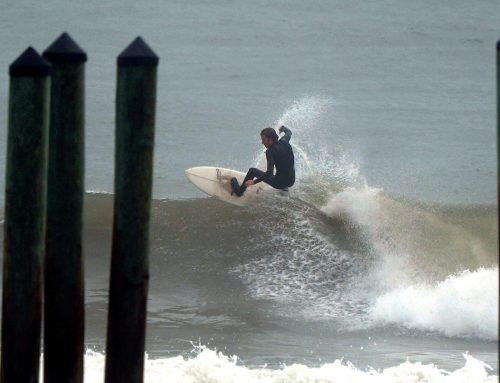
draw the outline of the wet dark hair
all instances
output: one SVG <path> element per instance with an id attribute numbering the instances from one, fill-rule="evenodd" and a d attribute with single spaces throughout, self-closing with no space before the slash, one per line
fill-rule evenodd
<path id="1" fill-rule="evenodd" d="M 264 129 L 260 132 L 261 136 L 264 136 L 272 139 L 273 142 L 277 142 L 278 140 L 278 135 L 274 129 L 269 127 Z"/>

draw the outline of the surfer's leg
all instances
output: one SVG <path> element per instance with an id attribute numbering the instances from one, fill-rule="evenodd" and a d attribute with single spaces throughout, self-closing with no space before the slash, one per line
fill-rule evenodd
<path id="1" fill-rule="evenodd" d="M 257 168 L 250 168 L 247 173 L 242 184 L 244 187 L 244 185 L 248 180 L 252 180 L 255 178 L 257 178 L 263 175 L 265 172 Z"/>
<path id="2" fill-rule="evenodd" d="M 246 189 L 245 183 L 249 180 L 253 180 L 255 178 L 259 177 L 265 173 L 261 170 L 256 168 L 250 168 L 247 173 L 241 185 L 239 185 L 237 179 L 235 178 L 231 179 L 231 184 L 233 191 L 237 196 L 242 196 Z"/>
<path id="3" fill-rule="evenodd" d="M 263 181 L 276 189 L 284 189 L 288 186 L 282 182 L 278 181 L 275 176 L 273 176 L 268 179 Z"/>

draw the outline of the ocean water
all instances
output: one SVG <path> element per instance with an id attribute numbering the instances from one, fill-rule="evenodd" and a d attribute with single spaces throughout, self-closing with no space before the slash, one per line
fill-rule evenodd
<path id="1" fill-rule="evenodd" d="M 85 382 L 101 382 L 103 377 L 113 200 L 114 105 L 117 55 L 140 34 L 160 57 L 150 262 L 151 274 L 148 308 L 146 382 L 461 382 L 498 381 L 498 253 L 495 43 L 500 37 L 500 4 L 493 0 L 347 2 L 343 1 L 145 1 L 27 2 L 2 0 L 0 8 L 0 134 L 0 191 L 4 188 L 9 64 L 30 44 L 40 52 L 66 30 L 88 54 L 86 74 L 86 186 L 84 234 L 86 299 Z M 225 166 L 243 171 L 263 160 L 259 131 L 265 126 L 292 128 L 298 178 L 289 199 L 265 199 L 243 209 L 207 197 L 185 179 L 184 169 L 198 165 Z"/>

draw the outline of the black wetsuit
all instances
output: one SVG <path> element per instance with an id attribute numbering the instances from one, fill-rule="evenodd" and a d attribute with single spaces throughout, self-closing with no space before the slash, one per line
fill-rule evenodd
<path id="1" fill-rule="evenodd" d="M 263 181 L 277 189 L 285 189 L 292 186 L 295 181 L 294 154 L 291 146 L 289 143 L 292 133 L 289 128 L 283 127 L 284 136 L 267 149 L 266 153 L 267 165 L 267 171 L 265 172 L 256 168 L 250 168 L 246 176 L 240 189 L 243 193 L 246 188 L 244 185 L 247 180 L 254 179 L 255 184 Z M 274 174 L 274 167 L 276 167 L 276 174 Z"/>

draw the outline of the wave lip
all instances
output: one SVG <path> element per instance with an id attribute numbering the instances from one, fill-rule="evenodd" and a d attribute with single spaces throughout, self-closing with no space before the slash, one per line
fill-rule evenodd
<path id="1" fill-rule="evenodd" d="M 482 268 L 474 272 L 466 271 L 459 274 L 449 276 L 443 281 L 433 285 L 417 284 L 391 291 L 378 297 L 370 310 L 371 319 L 377 324 L 392 324 L 401 325 L 408 328 L 429 331 L 437 331 L 451 337 L 479 338 L 487 340 L 498 340 L 498 305 L 499 299 L 498 288 L 498 268 Z"/>

